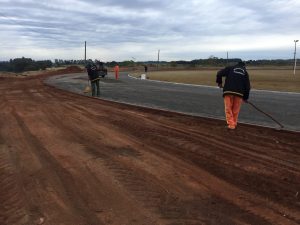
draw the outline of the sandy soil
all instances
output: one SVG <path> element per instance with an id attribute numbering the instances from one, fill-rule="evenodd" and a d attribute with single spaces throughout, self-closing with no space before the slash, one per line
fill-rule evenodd
<path id="1" fill-rule="evenodd" d="M 235 132 L 227 132 L 222 121 L 206 119 L 118 104 L 65 92 L 45 85 L 42 81 L 45 76 L 36 76 L 22 79 L 0 78 L 0 225 L 37 224 L 95 225 L 108 224 L 120 225 L 167 224 L 180 225 L 195 224 L 222 225 L 241 224 L 263 225 L 268 224 L 296 225 L 300 223 L 300 134 L 245 125 L 240 125 Z"/>

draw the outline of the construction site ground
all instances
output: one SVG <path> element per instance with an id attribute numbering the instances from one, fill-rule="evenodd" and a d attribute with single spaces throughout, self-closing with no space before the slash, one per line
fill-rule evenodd
<path id="1" fill-rule="evenodd" d="M 111 102 L 80 95 L 51 87 L 42 82 L 48 75 L 40 75 L 24 78 L 0 78 L 0 225 L 31 225 L 35 224 L 56 225 L 100 225 L 104 224 L 123 225 L 157 225 L 161 224 L 184 225 L 295 225 L 300 223 L 300 133 L 242 124 L 234 131 L 228 131 L 225 127 L 224 121 L 204 118 Z"/>

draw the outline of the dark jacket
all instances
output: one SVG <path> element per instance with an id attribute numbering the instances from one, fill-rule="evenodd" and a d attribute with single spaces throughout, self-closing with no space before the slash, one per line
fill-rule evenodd
<path id="1" fill-rule="evenodd" d="M 93 81 L 99 79 L 99 76 L 96 65 L 92 64 L 94 65 L 89 65 L 85 68 L 87 68 L 87 72 L 90 80 Z"/>
<path id="2" fill-rule="evenodd" d="M 107 74 L 107 70 L 104 65 L 104 63 L 100 62 L 98 62 L 97 68 L 98 66 L 97 70 L 99 78 L 101 75 L 101 77 L 105 77 Z"/>
<path id="3" fill-rule="evenodd" d="M 222 85 L 222 77 L 225 77 L 225 83 L 223 89 L 223 96 L 228 95 L 234 95 L 239 96 L 246 100 L 249 98 L 250 86 L 249 76 L 245 66 L 238 64 L 236 65 L 227 67 L 217 72 L 216 82 L 217 82 L 219 86 Z"/>

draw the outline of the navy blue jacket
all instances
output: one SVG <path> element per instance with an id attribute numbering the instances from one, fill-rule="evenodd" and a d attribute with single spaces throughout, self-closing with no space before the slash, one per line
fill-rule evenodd
<path id="1" fill-rule="evenodd" d="M 92 64 L 94 65 L 89 65 L 85 68 L 87 68 L 87 72 L 90 80 L 93 81 L 99 79 L 99 76 L 96 65 Z"/>
<path id="2" fill-rule="evenodd" d="M 225 83 L 223 89 L 223 96 L 228 95 L 233 95 L 242 97 L 246 101 L 249 97 L 250 89 L 250 85 L 249 76 L 245 66 L 237 64 L 238 65 L 226 67 L 218 72 L 216 77 L 216 81 L 220 87 L 221 84 L 222 86 L 222 77 L 225 77 Z"/>

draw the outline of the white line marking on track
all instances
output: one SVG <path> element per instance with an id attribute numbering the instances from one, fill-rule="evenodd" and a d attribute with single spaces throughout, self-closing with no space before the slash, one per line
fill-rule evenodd
<path id="1" fill-rule="evenodd" d="M 219 89 L 219 87 L 217 87 L 205 85 L 190 84 L 180 83 L 166 81 L 152 80 L 147 79 L 146 81 L 152 82 L 165 83 L 177 85 L 193 86 L 196 87 L 205 87 L 210 88 Z M 299 95 L 300 95 L 300 93 L 294 92 L 275 91 L 269 90 L 265 90 L 251 89 L 251 91 L 260 92 L 276 93 L 281 94 Z M 129 77 L 133 79 L 141 80 L 141 79 L 130 75 L 129 73 L 128 76 Z"/>

